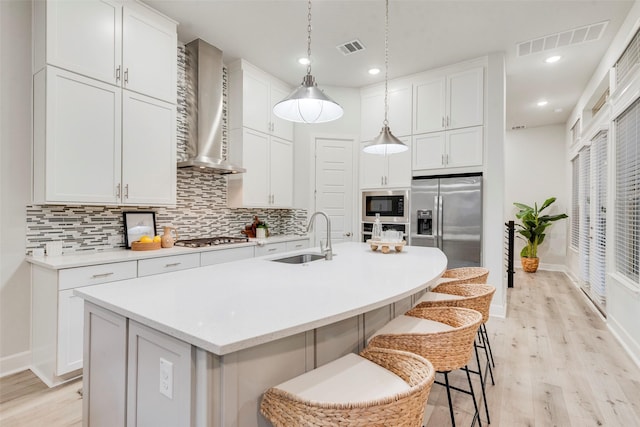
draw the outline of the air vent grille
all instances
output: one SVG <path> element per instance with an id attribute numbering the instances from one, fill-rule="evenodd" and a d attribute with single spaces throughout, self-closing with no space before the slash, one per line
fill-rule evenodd
<path id="1" fill-rule="evenodd" d="M 562 32 L 548 35 L 528 41 L 522 42 L 517 44 L 517 56 L 521 57 L 554 49 L 567 46 L 571 46 L 587 42 L 596 41 L 601 38 L 608 24 L 608 21 L 601 22 L 582 27 L 577 28 Z"/>
<path id="2" fill-rule="evenodd" d="M 346 56 L 364 50 L 365 48 L 364 44 L 358 39 L 354 39 L 354 40 L 347 42 L 337 46 L 337 49 L 341 52 Z"/>

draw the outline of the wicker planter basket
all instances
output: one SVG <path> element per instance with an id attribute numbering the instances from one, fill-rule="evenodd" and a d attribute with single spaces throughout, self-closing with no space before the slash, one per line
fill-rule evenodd
<path id="1" fill-rule="evenodd" d="M 522 267 L 524 271 L 530 273 L 534 273 L 537 271 L 539 264 L 539 258 L 533 258 L 521 257 L 521 261 Z"/>

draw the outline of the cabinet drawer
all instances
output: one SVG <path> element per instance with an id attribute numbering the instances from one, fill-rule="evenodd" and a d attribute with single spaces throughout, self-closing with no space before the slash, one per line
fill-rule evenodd
<path id="1" fill-rule="evenodd" d="M 257 257 L 265 255 L 270 255 L 283 252 L 287 250 L 285 241 L 281 243 L 275 243 L 269 244 L 262 246 L 255 246 L 255 256 Z"/>
<path id="2" fill-rule="evenodd" d="M 200 259 L 200 253 L 194 253 L 192 254 L 180 255 L 157 258 L 142 260 L 138 261 L 138 277 L 146 276 L 199 267 Z"/>
<path id="3" fill-rule="evenodd" d="M 200 255 L 200 265 L 204 267 L 205 266 L 219 264 L 243 259 L 252 258 L 254 257 L 254 246 L 245 247 L 228 249 L 203 252 Z"/>
<path id="4" fill-rule="evenodd" d="M 59 290 L 70 289 L 85 286 L 121 280 L 133 278 L 137 276 L 137 261 L 128 261 L 126 262 L 105 264 L 83 267 L 63 269 L 59 271 Z"/>
<path id="5" fill-rule="evenodd" d="M 286 251 L 291 251 L 304 249 L 309 248 L 309 239 L 305 239 L 303 240 L 299 240 L 286 242 Z"/>

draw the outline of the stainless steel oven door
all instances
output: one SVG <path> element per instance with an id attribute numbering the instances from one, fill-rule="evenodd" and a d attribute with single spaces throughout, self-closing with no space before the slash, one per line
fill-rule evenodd
<path id="1" fill-rule="evenodd" d="M 377 191 L 362 191 L 362 222 L 371 222 L 375 221 L 376 214 L 379 214 L 382 223 L 409 223 L 409 190 L 379 190 Z"/>

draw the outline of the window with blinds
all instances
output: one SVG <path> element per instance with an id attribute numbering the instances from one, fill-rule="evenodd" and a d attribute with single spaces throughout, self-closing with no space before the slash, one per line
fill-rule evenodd
<path id="1" fill-rule="evenodd" d="M 628 45 L 623 53 L 614 66 L 616 73 L 616 86 L 620 85 L 632 70 L 634 66 L 640 62 L 640 30 L 639 30 Z"/>
<path id="2" fill-rule="evenodd" d="M 639 148 L 640 114 L 640 100 L 639 99 L 615 120 L 615 162 L 616 166 L 615 187 L 615 271 L 626 277 L 638 286 L 640 228 L 640 152 Z"/>
<path id="3" fill-rule="evenodd" d="M 606 267 L 605 263 L 606 245 L 606 219 L 607 197 L 607 177 L 608 161 L 607 154 L 608 132 L 602 131 L 593 138 L 591 146 L 591 155 L 593 158 L 593 202 L 594 206 L 593 221 L 592 225 L 593 229 L 593 236 L 591 248 L 590 275 L 591 298 L 597 303 L 604 304 L 606 293 Z"/>
<path id="4" fill-rule="evenodd" d="M 577 157 L 572 160 L 572 178 L 571 211 L 571 217 L 570 244 L 571 248 L 578 250 L 579 240 L 580 219 L 579 212 L 579 157 Z"/>
<path id="5" fill-rule="evenodd" d="M 571 132 L 572 144 L 575 144 L 578 140 L 580 136 L 580 119 L 578 119 L 574 124 L 571 129 Z"/>
<path id="6" fill-rule="evenodd" d="M 589 236 L 590 230 L 590 168 L 591 161 L 590 156 L 590 147 L 585 147 L 579 151 L 579 166 L 580 170 L 579 183 L 579 212 L 580 217 L 579 240 L 579 257 L 580 277 L 583 287 L 588 288 L 589 284 L 590 254 L 590 240 Z"/>

